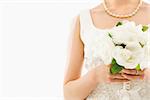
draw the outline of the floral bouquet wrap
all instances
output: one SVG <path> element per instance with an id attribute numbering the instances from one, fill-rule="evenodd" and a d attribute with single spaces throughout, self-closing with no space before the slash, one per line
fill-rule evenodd
<path id="1" fill-rule="evenodd" d="M 110 64 L 113 66 L 110 68 L 110 72 L 113 74 L 119 73 L 123 68 L 131 69 L 142 70 L 149 67 L 147 66 L 150 66 L 150 25 L 140 25 L 142 24 L 136 25 L 134 22 L 130 21 L 121 21 L 123 22 L 118 22 L 116 26 L 115 26 L 111 29 L 106 31 L 105 34 L 101 34 L 93 41 L 95 42 L 92 48 L 93 48 L 93 56 L 97 57 L 97 56 L 101 58 L 104 63 L 104 64 L 108 65 Z"/>

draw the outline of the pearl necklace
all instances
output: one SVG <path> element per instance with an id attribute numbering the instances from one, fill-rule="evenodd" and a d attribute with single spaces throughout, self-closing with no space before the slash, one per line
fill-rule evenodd
<path id="1" fill-rule="evenodd" d="M 106 4 L 106 2 L 107 1 L 103 0 L 103 4 L 105 12 L 109 15 L 113 17 L 120 18 L 126 18 L 134 16 L 138 11 L 140 7 L 142 4 L 142 0 L 139 1 L 139 3 L 134 11 L 128 14 L 124 15 L 112 13 L 108 8 Z"/>

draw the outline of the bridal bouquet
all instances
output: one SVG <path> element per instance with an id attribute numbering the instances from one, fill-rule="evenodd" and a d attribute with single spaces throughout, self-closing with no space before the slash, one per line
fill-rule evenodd
<path id="1" fill-rule="evenodd" d="M 116 26 L 109 30 L 104 34 L 100 34 L 99 37 L 98 35 L 94 41 L 95 42 L 93 46 L 93 56 L 97 57 L 99 56 L 103 61 L 105 65 L 111 64 L 112 66 L 110 70 L 111 73 L 114 74 L 118 73 L 124 68 L 131 69 L 142 70 L 150 66 L 150 25 L 136 25 L 134 22 L 130 21 L 121 21 L 123 22 L 118 22 Z"/>

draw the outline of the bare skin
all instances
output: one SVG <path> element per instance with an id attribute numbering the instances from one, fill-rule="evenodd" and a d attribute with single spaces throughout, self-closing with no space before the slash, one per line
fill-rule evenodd
<path id="1" fill-rule="evenodd" d="M 134 70 L 128 69 L 124 69 L 122 70 L 122 74 L 112 75 L 109 73 L 109 69 L 112 65 L 99 65 L 92 69 L 83 76 L 81 76 L 82 66 L 84 58 L 84 45 L 81 39 L 80 34 L 80 22 L 79 17 L 78 15 L 76 22 L 72 35 L 72 40 L 70 48 L 70 52 L 68 64 L 66 74 L 64 80 L 64 96 L 66 100 L 83 100 L 95 89 L 98 84 L 105 83 L 120 82 L 118 83 L 126 82 L 132 80 L 140 79 L 143 80 L 143 79 L 150 80 L 149 76 L 150 70 L 148 69 L 139 72 L 139 75 L 136 75 L 136 71 Z M 110 28 L 114 26 L 118 21 L 125 20 L 112 17 L 106 14 L 104 10 L 102 5 L 101 4 L 96 7 L 90 10 L 94 26 L 97 28 L 102 29 Z M 110 4 L 111 6 L 111 11 L 116 12 L 120 14 L 128 13 L 133 10 L 136 6 L 138 2 L 138 0 L 107 0 L 109 6 Z M 131 20 L 136 22 L 138 24 L 144 24 L 142 25 L 150 24 L 150 4 L 148 4 L 144 2 L 136 15 L 130 18 L 127 18 L 127 20 Z"/>

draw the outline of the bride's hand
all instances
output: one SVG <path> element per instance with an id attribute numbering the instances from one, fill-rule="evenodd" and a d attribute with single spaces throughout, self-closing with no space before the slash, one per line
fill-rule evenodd
<path id="1" fill-rule="evenodd" d="M 144 76 L 144 71 L 146 70 L 140 70 L 138 71 L 134 69 L 124 69 L 120 72 L 122 72 L 122 76 L 127 79 L 130 80 L 143 80 L 145 75 Z"/>
<path id="2" fill-rule="evenodd" d="M 105 83 L 103 82 L 107 83 L 114 82 L 120 82 L 118 83 L 122 82 L 125 82 L 130 81 L 128 79 L 122 76 L 122 74 L 117 74 L 113 75 L 110 73 L 110 69 L 111 65 L 99 65 L 101 66 L 97 66 L 95 69 L 96 73 L 96 78 L 99 84 L 100 83 Z"/>

